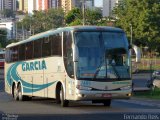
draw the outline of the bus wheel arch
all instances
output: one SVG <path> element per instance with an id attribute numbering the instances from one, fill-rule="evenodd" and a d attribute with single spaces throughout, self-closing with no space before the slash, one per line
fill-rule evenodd
<path id="1" fill-rule="evenodd" d="M 17 86 L 15 82 L 13 82 L 12 87 L 12 93 L 13 97 L 17 102 L 19 100 L 18 95 L 18 91 Z"/>
<path id="2" fill-rule="evenodd" d="M 16 84 L 15 83 L 14 81 L 12 84 L 12 96 L 14 99 L 14 88 Z"/>
<path id="3" fill-rule="evenodd" d="M 60 94 L 62 83 L 60 82 L 58 82 L 56 86 L 55 97 L 56 95 L 56 103 L 59 104 L 61 103 L 60 98 Z"/>

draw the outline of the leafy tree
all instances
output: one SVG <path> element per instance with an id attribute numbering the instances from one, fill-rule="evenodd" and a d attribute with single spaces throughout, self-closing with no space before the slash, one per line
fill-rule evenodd
<path id="1" fill-rule="evenodd" d="M 66 24 L 70 24 L 75 21 L 81 20 L 82 18 L 82 13 L 80 9 L 79 8 L 75 8 L 70 11 L 68 13 L 65 17 L 65 20 Z"/>
<path id="2" fill-rule="evenodd" d="M 85 16 L 87 26 L 88 25 L 97 25 L 98 23 L 98 21 L 102 19 L 102 15 L 99 9 L 95 9 L 91 10 L 90 9 L 86 9 Z"/>
<path id="3" fill-rule="evenodd" d="M 83 15 L 82 11 L 78 8 L 75 8 L 71 10 L 65 17 L 66 26 L 67 25 L 71 26 L 74 25 L 82 25 L 83 23 L 82 24 L 83 19 Z M 102 15 L 99 9 L 92 10 L 90 9 L 86 9 L 85 12 L 85 25 L 97 25 L 99 21 L 100 20 L 102 19 Z"/>
<path id="4" fill-rule="evenodd" d="M 0 43 L 2 48 L 6 48 L 5 47 L 7 44 L 7 31 L 5 30 L 0 29 Z"/>
<path id="5" fill-rule="evenodd" d="M 159 30 L 160 32 L 160 1 L 158 0 L 121 0 L 118 5 L 115 9 L 114 12 L 117 18 L 116 25 L 124 29 L 128 36 L 128 37 L 132 37 L 130 35 L 130 30 L 131 26 L 129 25 L 132 25 L 133 29 L 133 43 L 138 45 L 142 45 L 144 46 L 146 45 L 152 50 L 158 49 L 160 41 Z"/>
<path id="6" fill-rule="evenodd" d="M 1 14 L 5 17 L 15 17 L 14 11 L 10 9 L 4 9 L 5 10 L 1 11 Z"/>
<path id="7" fill-rule="evenodd" d="M 64 13 L 62 9 L 50 9 L 47 11 L 34 11 L 34 14 L 32 16 L 28 15 L 26 15 L 24 19 L 20 22 L 18 24 L 18 28 L 21 29 L 23 28 L 26 29 L 26 30 L 31 32 L 31 34 L 34 34 L 46 31 L 47 30 L 60 27 L 63 26 L 64 26 Z"/>

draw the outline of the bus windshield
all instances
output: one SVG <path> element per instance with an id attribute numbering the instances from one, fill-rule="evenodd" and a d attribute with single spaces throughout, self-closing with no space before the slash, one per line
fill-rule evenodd
<path id="1" fill-rule="evenodd" d="M 75 32 L 75 44 L 78 50 L 78 56 L 77 71 L 77 75 L 76 75 L 78 79 L 89 79 L 93 80 L 98 79 L 128 79 L 130 78 L 129 65 L 130 67 L 129 56 L 128 45 L 126 37 L 124 33 L 122 32 Z"/>

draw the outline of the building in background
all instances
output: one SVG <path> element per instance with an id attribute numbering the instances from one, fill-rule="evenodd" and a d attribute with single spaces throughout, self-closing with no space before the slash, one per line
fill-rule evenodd
<path id="1" fill-rule="evenodd" d="M 49 8 L 49 0 L 37 0 L 37 5 L 36 3 L 37 7 L 37 10 L 48 10 Z"/>
<path id="2" fill-rule="evenodd" d="M 94 0 L 86 0 L 85 3 L 85 8 L 93 9 L 94 7 Z"/>
<path id="3" fill-rule="evenodd" d="M 34 10 L 37 10 L 37 0 L 29 0 L 28 3 L 28 14 L 32 15 Z"/>
<path id="4" fill-rule="evenodd" d="M 0 0 L 0 11 L 3 11 L 4 7 L 4 0 Z"/>
<path id="5" fill-rule="evenodd" d="M 3 29 L 7 31 L 7 38 L 8 40 L 13 39 L 15 39 L 15 31 L 16 27 L 15 26 L 15 21 L 14 21 L 11 19 L 2 19 L 4 20 L 0 20 L 0 29 Z"/>
<path id="6" fill-rule="evenodd" d="M 19 9 L 17 10 L 22 11 L 25 13 L 28 12 L 28 0 L 19 0 Z"/>
<path id="7" fill-rule="evenodd" d="M 103 17 L 113 16 L 112 15 L 112 11 L 116 5 L 117 3 L 118 5 L 118 0 L 103 0 Z"/>
<path id="8" fill-rule="evenodd" d="M 4 9 L 8 9 L 11 10 L 16 11 L 16 0 L 0 0 L 0 10 L 3 11 Z"/>
<path id="9" fill-rule="evenodd" d="M 16 0 L 4 0 L 3 3 L 4 5 L 4 9 L 10 9 L 11 10 L 16 11 Z"/>
<path id="10" fill-rule="evenodd" d="M 85 2 L 84 5 L 85 3 L 85 8 L 93 8 L 94 6 L 94 0 L 19 0 L 19 10 L 25 12 L 27 11 L 29 14 L 33 14 L 33 10 L 47 10 L 51 8 L 63 8 L 65 12 L 66 13 L 71 10 L 75 7 L 82 8 L 83 2 Z"/>
<path id="11" fill-rule="evenodd" d="M 94 0 L 61 0 L 61 7 L 64 9 L 65 13 L 69 12 L 71 10 L 75 7 L 82 8 L 84 3 L 86 9 L 87 8 L 93 8 L 94 6 Z"/>

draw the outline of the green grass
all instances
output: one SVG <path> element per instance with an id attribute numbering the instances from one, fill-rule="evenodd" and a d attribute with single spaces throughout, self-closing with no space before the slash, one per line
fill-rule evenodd
<path id="1" fill-rule="evenodd" d="M 159 99 L 160 101 L 160 89 L 159 88 L 155 88 L 155 90 L 152 90 L 144 92 L 140 92 L 134 93 L 133 97 L 134 96 L 135 97 L 142 98 L 155 99 Z"/>

